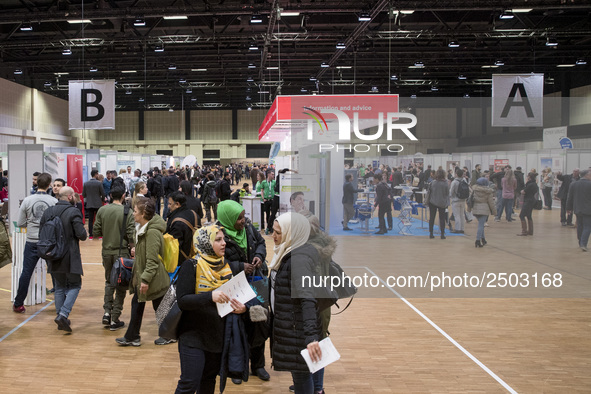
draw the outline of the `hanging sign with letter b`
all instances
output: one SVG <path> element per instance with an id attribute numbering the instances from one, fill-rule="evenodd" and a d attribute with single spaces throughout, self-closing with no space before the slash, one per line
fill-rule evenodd
<path id="1" fill-rule="evenodd" d="M 69 129 L 115 129 L 115 80 L 94 80 L 92 81 L 69 81 Z"/>

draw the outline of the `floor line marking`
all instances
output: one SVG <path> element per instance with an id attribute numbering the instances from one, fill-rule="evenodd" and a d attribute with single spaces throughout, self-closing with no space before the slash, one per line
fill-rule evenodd
<path id="1" fill-rule="evenodd" d="M 0 342 L 1 342 L 13 333 L 23 326 L 28 322 L 35 317 L 41 312 L 54 303 L 54 301 L 51 301 L 41 309 L 28 318 L 2 337 L 0 338 Z"/>
<path id="2" fill-rule="evenodd" d="M 412 309 L 427 322 L 454 345 L 486 372 L 505 388 L 508 391 L 513 394 L 517 394 L 517 392 L 498 376 L 475 357 L 444 331 L 413 305 L 392 288 L 387 286 L 387 283 L 379 276 L 366 266 L 365 269 L 380 280 L 384 286 L 391 291 L 400 299 Z"/>
<path id="3" fill-rule="evenodd" d="M 11 290 L 2 288 L 0 288 L 0 292 L 1 291 L 11 292 Z"/>

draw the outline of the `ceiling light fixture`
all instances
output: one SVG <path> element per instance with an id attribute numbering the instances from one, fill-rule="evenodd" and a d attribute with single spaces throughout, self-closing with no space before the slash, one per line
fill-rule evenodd
<path id="1" fill-rule="evenodd" d="M 347 47 L 345 43 L 343 42 L 339 42 L 336 44 L 336 48 L 339 49 L 346 49 Z"/>
<path id="2" fill-rule="evenodd" d="M 218 93 L 216 92 L 205 92 L 206 95 L 215 95 Z"/>
<path id="3" fill-rule="evenodd" d="M 465 80 L 467 79 L 465 75 L 461 74 L 459 74 L 458 77 L 459 80 Z"/>
<path id="4" fill-rule="evenodd" d="M 168 112 L 169 111 L 170 112 L 174 112 L 174 109 L 173 108 L 169 108 Z"/>
<path id="5" fill-rule="evenodd" d="M 133 73 L 137 73 L 137 71 L 135 70 L 122 70 L 121 73 L 129 73 L 129 74 Z"/>
<path id="6" fill-rule="evenodd" d="M 321 65 L 322 68 L 327 68 L 331 66 L 327 63 L 325 62 L 324 61 Z"/>
<path id="7" fill-rule="evenodd" d="M 497 59 L 494 64 L 496 66 L 503 66 L 505 64 L 503 60 L 499 59 Z"/>
<path id="8" fill-rule="evenodd" d="M 502 19 L 512 19 L 514 18 L 514 14 L 510 10 L 506 10 L 501 13 L 499 18 Z"/>
<path id="9" fill-rule="evenodd" d="M 49 87 L 53 85 L 52 84 L 50 81 L 45 81 L 44 84 L 45 87 Z"/>
<path id="10" fill-rule="evenodd" d="M 31 24 L 27 22 L 28 23 L 22 23 L 20 27 L 20 30 L 23 31 L 32 31 L 33 29 Z"/>
<path id="11" fill-rule="evenodd" d="M 257 44 L 255 43 L 251 43 L 249 46 L 249 50 L 252 51 L 258 50 L 259 48 Z"/>
<path id="12" fill-rule="evenodd" d="M 178 67 L 174 64 L 170 64 L 168 67 L 169 70 L 176 70 L 177 68 Z"/>
<path id="13" fill-rule="evenodd" d="M 248 66 L 249 69 L 255 69 L 256 67 L 257 66 L 253 63 L 249 63 Z"/>
<path id="14" fill-rule="evenodd" d="M 435 92 L 438 91 L 438 87 L 436 85 L 432 85 L 431 87 L 431 91 Z"/>
<path id="15" fill-rule="evenodd" d="M 97 72 L 98 70 L 98 68 L 94 66 L 91 66 L 89 70 L 89 72 Z"/>
<path id="16" fill-rule="evenodd" d="M 247 111 L 252 111 L 252 106 L 249 105 L 247 108 Z"/>
<path id="17" fill-rule="evenodd" d="M 164 93 L 154 93 L 151 95 L 156 96 L 164 96 Z"/>
<path id="18" fill-rule="evenodd" d="M 300 91 L 303 93 L 309 92 L 308 91 L 308 90 L 302 87 Z"/>
<path id="19" fill-rule="evenodd" d="M 413 94 L 409 97 L 412 99 L 416 99 L 417 97 L 417 95 L 415 94 Z"/>
<path id="20" fill-rule="evenodd" d="M 363 12 L 365 13 L 361 13 L 358 17 L 358 21 L 361 22 L 371 21 L 371 17 L 369 13 Z"/>
<path id="21" fill-rule="evenodd" d="M 250 76 L 247 78 L 247 82 L 253 82 L 254 80 L 255 79 L 251 76 Z"/>
<path id="22" fill-rule="evenodd" d="M 15 75 L 22 75 L 23 73 L 22 69 L 15 69 L 14 72 Z"/>
<path id="23" fill-rule="evenodd" d="M 463 98 L 470 98 L 470 95 L 467 93 L 463 95 Z"/>
<path id="24" fill-rule="evenodd" d="M 138 27 L 145 26 L 146 24 L 145 19 L 142 17 L 136 17 L 133 23 L 133 25 Z"/>
<path id="25" fill-rule="evenodd" d="M 126 90 L 125 94 L 127 95 L 131 95 L 132 93 L 132 91 L 128 89 L 129 90 Z"/>
<path id="26" fill-rule="evenodd" d="M 187 95 L 188 94 L 192 94 L 192 90 L 193 89 L 189 88 L 187 89 L 186 90 Z"/>
<path id="27" fill-rule="evenodd" d="M 576 62 L 576 65 L 585 65 L 587 64 L 586 60 L 585 60 L 581 58 L 582 59 L 578 59 Z"/>
<path id="28" fill-rule="evenodd" d="M 91 20 L 87 19 L 75 19 L 73 20 L 68 20 L 68 23 L 73 24 L 91 23 Z"/>
<path id="29" fill-rule="evenodd" d="M 278 66 L 269 66 L 265 68 L 268 70 L 277 70 L 279 69 Z"/>
<path id="30" fill-rule="evenodd" d="M 527 13 L 533 10 L 530 7 L 529 9 L 525 8 L 518 8 L 516 9 L 512 9 L 511 12 L 514 13 Z"/>
<path id="31" fill-rule="evenodd" d="M 422 68 L 424 67 L 424 63 L 421 61 L 416 61 L 414 65 L 417 68 Z"/>
<path id="32" fill-rule="evenodd" d="M 252 15 L 250 21 L 251 24 L 259 24 L 263 22 L 262 17 L 260 14 L 256 13 Z"/>
<path id="33" fill-rule="evenodd" d="M 294 11 L 280 11 L 280 16 L 283 17 L 290 17 L 299 16 L 300 14 L 300 12 Z"/>
<path id="34" fill-rule="evenodd" d="M 350 69 L 353 67 L 351 66 L 336 66 L 336 69 Z"/>
<path id="35" fill-rule="evenodd" d="M 251 97 L 250 96 L 246 96 L 245 100 L 246 99 L 248 101 L 252 100 L 251 99 Z"/>
<path id="36" fill-rule="evenodd" d="M 314 76 L 310 76 L 309 80 L 311 81 L 315 81 L 318 79 Z"/>
<path id="37" fill-rule="evenodd" d="M 555 38 L 551 37 L 547 37 L 547 39 L 545 45 L 548 46 L 557 46 L 558 44 L 557 40 Z"/>
<path id="38" fill-rule="evenodd" d="M 201 68 L 197 69 L 191 69 L 192 72 L 205 72 L 208 70 L 205 68 Z"/>
<path id="39" fill-rule="evenodd" d="M 188 19 L 188 17 L 184 15 L 176 15 L 172 16 L 164 16 L 163 19 L 168 20 L 184 20 Z"/>
<path id="40" fill-rule="evenodd" d="M 394 75 L 391 75 L 390 79 L 394 81 L 398 80 L 398 76 L 396 74 L 392 74 Z"/>
<path id="41" fill-rule="evenodd" d="M 179 80 L 180 81 L 178 82 L 182 84 L 187 82 L 188 81 L 184 78 L 182 78 Z"/>
<path id="42" fill-rule="evenodd" d="M 157 52 L 164 52 L 164 48 L 163 44 L 156 44 L 154 51 Z"/>
<path id="43" fill-rule="evenodd" d="M 262 94 L 268 94 L 269 92 L 270 91 L 261 90 L 257 93 Z"/>
<path id="44" fill-rule="evenodd" d="M 144 102 L 145 101 L 143 97 L 141 97 L 137 100 L 140 102 Z"/>
<path id="45" fill-rule="evenodd" d="M 458 41 L 453 40 L 449 41 L 448 46 L 448 47 L 453 48 L 457 48 L 461 45 L 457 42 Z"/>
<path id="46" fill-rule="evenodd" d="M 565 68 L 569 67 L 573 67 L 577 64 L 560 64 L 555 67 Z"/>
<path id="47" fill-rule="evenodd" d="M 62 54 L 65 55 L 71 55 L 72 53 L 72 51 L 70 47 L 65 47 L 64 49 L 63 47 Z"/>

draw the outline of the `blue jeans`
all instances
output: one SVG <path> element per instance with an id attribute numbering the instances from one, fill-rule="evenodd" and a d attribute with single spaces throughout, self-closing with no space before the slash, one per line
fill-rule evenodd
<path id="1" fill-rule="evenodd" d="M 323 390 L 324 372 L 324 368 L 323 368 L 314 373 L 313 376 L 314 392 L 317 393 L 321 392 Z"/>
<path id="2" fill-rule="evenodd" d="M 488 215 L 473 215 L 477 218 L 478 222 L 478 225 L 476 239 L 481 241 L 484 237 L 484 230 L 485 224 L 488 219 Z"/>
<path id="3" fill-rule="evenodd" d="M 221 364 L 221 353 L 213 353 L 204 351 L 200 349 L 187 346 L 182 344 L 182 338 L 178 343 L 181 371 L 175 394 L 188 393 L 213 394 L 215 391 L 216 381 L 216 377 L 219 372 Z"/>
<path id="4" fill-rule="evenodd" d="M 294 392 L 297 394 L 314 394 L 314 388 L 313 375 L 308 372 L 291 372 L 295 388 Z"/>
<path id="5" fill-rule="evenodd" d="M 503 199 L 502 202 L 505 212 L 507 221 L 511 221 L 512 211 L 513 207 L 514 199 Z M 497 213 L 497 218 L 499 218 L 499 220 L 501 216 L 501 212 Z"/>
<path id="6" fill-rule="evenodd" d="M 588 243 L 591 233 L 591 215 L 576 214 L 577 220 L 577 235 L 579 242 L 579 247 L 587 247 Z"/>
<path id="7" fill-rule="evenodd" d="M 55 299 L 56 311 L 58 315 L 62 315 L 67 318 L 70 314 L 81 288 L 81 275 L 77 274 L 63 273 L 53 273 L 53 277 L 55 278 Z"/>
<path id="8" fill-rule="evenodd" d="M 23 255 L 23 269 L 21 275 L 19 279 L 19 284 L 16 297 L 15 298 L 14 305 L 17 307 L 22 306 L 26 297 L 27 297 L 28 289 L 32 275 L 38 262 L 39 258 L 37 254 L 37 243 L 31 242 L 26 242 Z"/>
<path id="9" fill-rule="evenodd" d="M 160 216 L 165 220 L 166 220 L 169 212 L 168 203 L 168 199 L 165 197 L 163 197 L 163 214 Z"/>

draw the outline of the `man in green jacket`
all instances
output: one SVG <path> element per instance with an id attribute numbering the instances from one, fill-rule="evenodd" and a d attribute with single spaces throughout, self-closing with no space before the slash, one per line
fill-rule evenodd
<path id="1" fill-rule="evenodd" d="M 110 191 L 112 200 L 112 204 L 102 206 L 97 213 L 93 228 L 93 232 L 96 237 L 103 237 L 102 244 L 102 253 L 103 265 L 105 272 L 104 307 L 104 314 L 101 323 L 112 331 L 117 330 L 125 326 L 124 322 L 119 320 L 123 307 L 124 300 L 126 295 L 126 287 L 119 287 L 113 286 L 110 282 L 110 277 L 112 268 L 117 258 L 120 257 L 129 258 L 129 250 L 128 246 L 133 243 L 135 227 L 134 225 L 133 212 L 127 207 L 122 206 L 125 198 L 125 189 L 117 187 Z M 127 211 L 125 230 L 120 250 L 121 233 L 125 212 Z"/>

